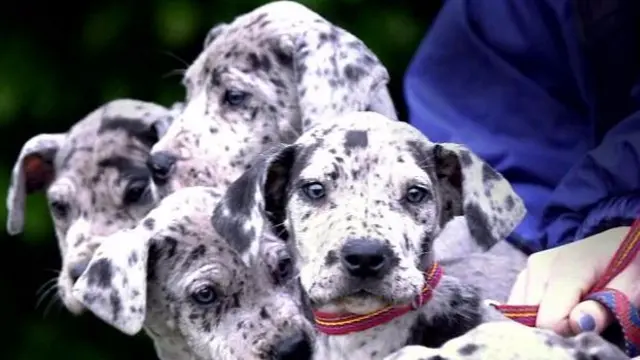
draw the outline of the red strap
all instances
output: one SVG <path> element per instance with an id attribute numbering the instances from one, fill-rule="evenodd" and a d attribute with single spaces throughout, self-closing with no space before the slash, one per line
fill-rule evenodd
<path id="1" fill-rule="evenodd" d="M 614 289 L 604 288 L 607 284 L 633 261 L 640 250 L 640 219 L 636 219 L 632 225 L 630 230 L 614 255 L 607 267 L 605 273 L 583 298 L 596 301 L 609 309 L 621 326 L 625 340 L 626 353 L 632 357 L 640 355 L 640 317 L 637 309 L 624 294 Z M 494 306 L 507 317 L 528 326 L 535 326 L 539 305 L 515 305 L 502 304 Z"/>
<path id="2" fill-rule="evenodd" d="M 362 315 L 354 314 L 337 314 L 318 311 L 314 311 L 315 322 L 317 330 L 325 334 L 332 335 L 343 335 L 355 332 L 363 331 L 388 322 L 411 311 L 419 308 L 424 304 L 429 301 L 433 294 L 433 290 L 439 282 L 442 276 L 442 269 L 436 262 L 425 273 L 425 284 L 421 292 L 412 304 L 397 307 L 389 306 L 372 313 Z"/>

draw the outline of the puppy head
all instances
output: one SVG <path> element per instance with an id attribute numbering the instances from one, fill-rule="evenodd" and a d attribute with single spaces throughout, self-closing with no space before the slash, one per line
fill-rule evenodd
<path id="1" fill-rule="evenodd" d="M 237 180 L 238 184 L 256 182 L 263 201 L 236 201 L 233 190 L 226 193 L 229 199 L 222 204 L 235 204 L 236 208 L 227 211 L 241 220 L 251 216 L 251 211 L 237 209 L 243 205 L 262 207 L 275 233 L 289 240 L 297 252 L 302 284 L 315 306 L 326 308 L 338 308 L 352 312 L 367 312 L 388 304 L 407 303 L 417 295 L 423 286 L 423 270 L 433 262 L 432 242 L 444 225 L 455 216 L 464 216 L 473 239 L 481 249 L 487 249 L 510 233 L 525 214 L 522 202 L 505 179 L 461 144 L 433 144 L 411 125 L 393 121 L 373 112 L 355 112 L 326 121 L 303 134 L 295 144 L 281 147 L 256 166 L 263 170 L 252 169 Z"/>
<path id="2" fill-rule="evenodd" d="M 143 326 L 154 340 L 159 354 L 172 354 L 173 358 L 221 359 L 306 359 L 310 357 L 313 328 L 305 315 L 302 295 L 294 280 L 293 263 L 282 241 L 265 241 L 259 251 L 259 256 L 248 263 L 244 261 L 234 238 L 221 235 L 212 227 L 212 213 L 219 196 L 210 188 L 192 187 L 179 190 L 167 197 L 142 220 L 136 227 L 110 235 L 97 250 L 86 271 L 75 284 L 73 293 L 95 315 L 126 334 L 136 334 Z"/>
<path id="3" fill-rule="evenodd" d="M 62 267 L 58 280 L 59 295 L 68 309 L 76 314 L 81 312 L 83 306 L 71 296 L 70 291 L 73 283 L 85 268 L 96 245 L 90 238 L 94 235 L 104 235 L 133 224 L 151 208 L 153 202 L 149 192 L 150 177 L 145 162 L 152 146 L 158 139 L 171 120 L 170 111 L 161 106 L 145 102 L 124 99 L 110 102 L 94 111 L 75 125 L 67 133 L 35 135 L 24 144 L 13 169 L 11 183 L 7 199 L 8 215 L 7 230 L 11 235 L 22 232 L 27 194 L 39 191 L 46 193 L 61 253 Z"/>
<path id="4" fill-rule="evenodd" d="M 260 7 L 235 19 L 230 23 L 217 24 L 207 35 L 203 51 L 188 69 L 183 80 L 187 93 L 187 102 L 183 113 L 173 124 L 166 135 L 154 148 L 152 153 L 157 154 L 158 174 L 154 179 L 155 192 L 161 197 L 180 187 L 199 185 L 225 187 L 245 170 L 254 157 L 275 143 L 292 143 L 301 132 L 318 122 L 319 116 L 369 108 L 380 108 L 379 103 L 386 104 L 381 94 L 386 93 L 387 71 L 375 56 L 359 39 L 332 24 L 302 5 L 287 1 L 276 1 Z M 385 110 L 391 116 L 395 116 L 392 104 Z"/>

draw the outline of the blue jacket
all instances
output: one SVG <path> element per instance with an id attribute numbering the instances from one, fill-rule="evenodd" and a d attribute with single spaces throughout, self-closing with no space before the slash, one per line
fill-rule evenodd
<path id="1" fill-rule="evenodd" d="M 491 164 L 509 180 L 527 205 L 528 215 L 508 240 L 534 251 L 558 246 L 615 226 L 628 225 L 640 214 L 640 79 L 639 1 L 635 0 L 447 0 L 411 62 L 405 77 L 404 92 L 409 111 L 409 121 L 433 141 L 462 142 Z"/>

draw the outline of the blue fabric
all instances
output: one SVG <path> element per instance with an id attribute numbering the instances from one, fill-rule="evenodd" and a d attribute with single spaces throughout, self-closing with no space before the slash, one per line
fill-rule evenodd
<path id="1" fill-rule="evenodd" d="M 554 0 L 448 0 L 414 56 L 405 76 L 404 90 L 409 112 L 409 121 L 433 141 L 463 143 L 503 174 L 526 203 L 528 214 L 509 240 L 533 251 L 554 247 L 589 235 L 604 228 L 628 224 L 640 213 L 640 111 L 634 85 L 640 78 L 639 44 L 631 27 L 636 26 L 627 5 L 636 3 L 613 0 L 598 8 L 586 1 Z"/>

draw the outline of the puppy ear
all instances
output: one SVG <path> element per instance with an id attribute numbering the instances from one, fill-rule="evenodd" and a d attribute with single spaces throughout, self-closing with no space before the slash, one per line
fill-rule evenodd
<path id="1" fill-rule="evenodd" d="M 295 150 L 293 145 L 278 144 L 258 156 L 249 169 L 245 172 L 228 187 L 222 199 L 216 207 L 211 220 L 213 226 L 218 233 L 229 240 L 240 253 L 244 253 L 253 241 L 255 237 L 260 235 L 265 225 L 274 227 L 280 230 L 274 233 L 286 238 L 281 228 L 285 218 L 286 187 L 287 189 L 289 171 L 293 162 Z"/>
<path id="2" fill-rule="evenodd" d="M 448 222 L 453 216 L 464 215 L 472 238 L 477 242 L 479 247 L 486 250 L 509 235 L 525 216 L 526 210 L 522 200 L 515 192 L 508 181 L 488 164 L 475 155 L 467 148 L 458 144 L 446 143 L 432 145 L 431 152 L 435 167 L 435 171 L 443 193 L 443 201 L 445 208 L 443 223 Z"/>
<path id="3" fill-rule="evenodd" d="M 28 194 L 46 189 L 51 183 L 55 177 L 55 173 L 54 160 L 55 156 L 65 140 L 66 134 L 62 133 L 58 134 L 40 134 L 31 138 L 24 144 L 16 161 L 13 167 L 10 185 L 6 201 L 8 213 L 7 220 L 7 232 L 11 235 L 16 235 L 22 232 L 24 223 L 24 216 L 26 196 Z"/>
<path id="4" fill-rule="evenodd" d="M 217 38 L 225 31 L 227 30 L 229 25 L 226 23 L 220 23 L 215 25 L 208 31 L 203 44 L 203 48 L 205 49 Z"/>
<path id="5" fill-rule="evenodd" d="M 137 333 L 142 329 L 146 314 L 147 278 L 147 262 L 151 236 L 136 229 L 125 229 L 100 239 L 100 245 L 96 250 L 87 268 L 74 285 L 72 292 L 74 297 L 83 303 L 85 307 L 102 320 L 126 334 L 133 335 Z"/>
<path id="6" fill-rule="evenodd" d="M 305 131 L 325 117 L 329 118 L 350 111 L 361 111 L 368 110 L 375 111 L 395 120 L 397 116 L 387 88 L 389 77 L 388 71 L 372 51 L 359 39 L 345 30 L 326 21 L 315 21 L 313 27 L 297 38 L 285 36 L 280 39 L 276 54 L 279 59 L 290 59 L 292 69 L 302 116 L 302 131 Z"/>

